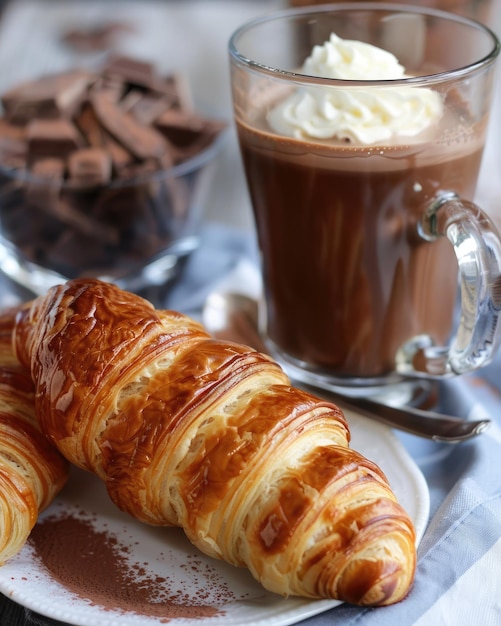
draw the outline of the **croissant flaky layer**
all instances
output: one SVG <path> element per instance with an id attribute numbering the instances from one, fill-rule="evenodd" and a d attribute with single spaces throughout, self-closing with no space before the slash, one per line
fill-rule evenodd
<path id="1" fill-rule="evenodd" d="M 67 480 L 68 463 L 47 440 L 41 431 L 35 416 L 34 397 L 34 386 L 30 376 L 19 364 L 12 349 L 12 334 L 16 313 L 13 309 L 0 312 L 0 566 L 21 550 L 37 520 L 39 512 L 49 505 Z"/>
<path id="2" fill-rule="evenodd" d="M 155 310 L 149 302 L 101 281 L 78 279 L 52 289 L 19 313 L 14 334 L 16 355 L 30 371 L 36 386 L 36 410 L 42 429 L 67 459 L 104 479 L 113 502 L 133 516 L 151 524 L 181 526 L 191 541 L 204 553 L 247 568 L 269 590 L 286 596 L 327 597 L 358 604 L 379 605 L 394 603 L 406 596 L 412 583 L 415 566 L 415 534 L 411 520 L 398 503 L 383 473 L 375 464 L 349 448 L 349 429 L 340 408 L 292 386 L 284 371 L 267 356 L 242 345 L 213 340 L 199 323 L 177 312 Z"/>

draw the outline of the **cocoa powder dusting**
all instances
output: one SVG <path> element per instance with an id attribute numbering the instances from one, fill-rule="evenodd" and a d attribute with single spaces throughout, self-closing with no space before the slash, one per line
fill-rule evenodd
<path id="1" fill-rule="evenodd" d="M 113 534 L 94 528 L 92 518 L 66 512 L 48 517 L 38 523 L 32 531 L 29 542 L 34 551 L 34 557 L 42 563 L 53 579 L 61 583 L 66 589 L 89 602 L 106 610 L 127 612 L 159 618 L 159 623 L 166 623 L 175 618 L 207 618 L 225 613 L 219 606 L 237 599 L 214 569 L 197 557 L 188 557 L 184 568 L 200 572 L 199 589 L 179 590 L 169 583 L 168 571 L 163 577 L 149 570 L 147 563 L 131 562 L 129 546 L 122 544 Z M 217 602 L 208 603 L 211 594 L 217 596 Z"/>

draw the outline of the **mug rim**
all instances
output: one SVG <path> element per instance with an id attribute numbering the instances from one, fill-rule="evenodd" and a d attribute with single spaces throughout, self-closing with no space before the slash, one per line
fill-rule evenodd
<path id="1" fill-rule="evenodd" d="M 463 78 L 486 68 L 494 63 L 501 51 L 501 41 L 491 28 L 477 20 L 447 11 L 426 7 L 393 3 L 355 2 L 344 2 L 335 5 L 330 4 L 284 9 L 247 21 L 234 31 L 229 40 L 228 49 L 231 61 L 254 72 L 279 79 L 284 79 L 305 84 L 345 87 L 369 86 L 373 87 L 430 85 Z M 476 61 L 465 66 L 435 73 L 397 79 L 371 80 L 338 79 L 316 76 L 269 66 L 249 58 L 239 52 L 237 42 L 241 36 L 262 24 L 281 21 L 285 18 L 292 18 L 307 15 L 312 16 L 348 12 L 365 12 L 370 11 L 374 13 L 392 12 L 396 14 L 420 15 L 438 18 L 443 21 L 459 23 L 482 32 L 491 39 L 492 47 L 489 53 Z"/>

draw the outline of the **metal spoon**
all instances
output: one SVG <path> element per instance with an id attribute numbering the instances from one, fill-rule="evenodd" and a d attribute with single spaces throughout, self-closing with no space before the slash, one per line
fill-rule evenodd
<path id="1" fill-rule="evenodd" d="M 311 391 L 317 395 L 331 400 L 347 409 L 355 411 L 377 420 L 389 426 L 412 434 L 439 442 L 452 443 L 463 442 L 484 432 L 492 424 L 489 419 L 472 421 L 410 406 L 391 406 L 372 399 L 357 397 L 348 397 L 330 390 L 316 388 L 299 383 L 298 385 Z M 257 323 L 257 302 L 251 298 L 242 294 L 229 292 L 214 292 L 207 298 L 203 311 L 203 323 L 211 334 L 215 337 L 248 345 L 265 354 L 267 349 L 259 333 Z"/>

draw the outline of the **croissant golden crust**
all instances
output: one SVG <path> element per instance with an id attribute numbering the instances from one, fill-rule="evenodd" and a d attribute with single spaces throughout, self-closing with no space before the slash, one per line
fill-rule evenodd
<path id="1" fill-rule="evenodd" d="M 63 458 L 48 442 L 41 432 L 35 415 L 34 400 L 34 386 L 30 376 L 20 367 L 12 348 L 12 333 L 17 310 L 11 309 L 0 312 L 0 530 L 0 564 L 5 563 L 21 550 L 38 518 L 38 513 L 49 505 L 67 480 L 68 464 Z"/>
<path id="2" fill-rule="evenodd" d="M 411 520 L 398 503 L 383 473 L 375 464 L 349 448 L 349 428 L 340 408 L 292 386 L 284 371 L 272 359 L 245 346 L 212 339 L 199 323 L 174 311 L 156 311 L 149 302 L 98 280 L 80 279 L 52 289 L 19 313 L 14 333 L 16 354 L 35 380 L 37 414 L 44 432 L 68 460 L 102 477 L 115 504 L 140 520 L 153 524 L 181 526 L 191 541 L 206 554 L 246 568 L 268 589 L 285 596 L 326 597 L 360 604 L 379 605 L 400 601 L 410 591 L 415 569 L 415 533 Z"/>

